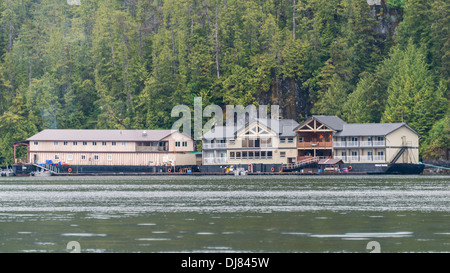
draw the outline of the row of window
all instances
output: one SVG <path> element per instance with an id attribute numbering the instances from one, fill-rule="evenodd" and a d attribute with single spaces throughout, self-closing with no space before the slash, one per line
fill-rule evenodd
<path id="1" fill-rule="evenodd" d="M 182 144 L 182 147 L 187 147 L 188 146 L 187 141 L 183 141 L 183 142 L 178 141 L 176 142 L 175 143 L 175 147 L 181 147 Z"/>
<path id="2" fill-rule="evenodd" d="M 69 141 L 62 141 L 63 145 L 65 146 L 69 145 Z M 77 146 L 78 145 L 78 141 L 73 141 L 72 144 L 73 146 Z M 88 145 L 88 142 L 86 141 L 82 141 L 82 145 L 84 146 Z M 103 146 L 107 146 L 107 142 L 106 141 L 102 141 L 101 144 Z M 112 141 L 111 144 L 113 146 L 117 146 L 117 142 L 116 141 Z M 92 144 L 93 146 L 97 146 L 98 141 L 93 141 Z M 59 141 L 54 141 L 54 146 L 58 146 L 59 145 Z M 34 141 L 34 145 L 36 146 L 40 143 L 38 141 Z M 123 146 L 126 146 L 126 142 L 121 142 L 122 147 Z"/>
<path id="3" fill-rule="evenodd" d="M 351 151 L 351 156 L 358 156 L 358 151 Z M 377 154 L 379 156 L 384 156 L 384 151 L 378 151 Z M 346 151 L 342 151 L 341 154 L 341 156 L 347 156 L 347 152 Z M 368 151 L 367 154 L 369 156 L 373 156 L 373 152 L 372 151 Z"/>
<path id="4" fill-rule="evenodd" d="M 368 138 L 367 136 L 367 141 L 384 141 L 384 137 L 383 136 L 379 136 L 375 137 L 369 136 Z M 348 140 L 352 142 L 356 142 L 358 141 L 358 137 L 349 137 Z M 347 137 L 341 137 L 341 141 L 344 142 L 348 141 L 347 140 Z"/>
<path id="5" fill-rule="evenodd" d="M 273 152 L 271 151 L 243 151 L 241 152 L 230 152 L 230 159 L 272 159 L 273 155 Z M 281 157 L 281 153 L 284 153 L 284 158 L 285 156 L 285 152 L 281 152 L 280 155 Z"/>
<path id="6" fill-rule="evenodd" d="M 73 156 L 72 154 L 68 154 L 67 157 L 67 161 L 71 161 L 74 160 Z M 80 157 L 81 160 L 85 160 L 87 159 L 86 155 L 82 154 Z M 100 158 L 100 156 L 98 155 L 94 155 L 93 158 L 93 160 L 99 160 Z M 112 155 L 110 154 L 107 155 L 107 159 L 108 161 L 112 160 Z M 55 160 L 60 160 L 60 156 L 57 154 L 55 154 Z"/>

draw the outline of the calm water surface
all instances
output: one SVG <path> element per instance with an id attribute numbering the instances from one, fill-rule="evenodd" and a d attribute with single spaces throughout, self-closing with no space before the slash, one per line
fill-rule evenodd
<path id="1" fill-rule="evenodd" d="M 42 178 L 28 177 L 0 178 L 0 252 L 68 252 L 67 245 L 69 241 L 78 241 L 82 252 L 369 252 L 366 245 L 371 241 L 378 241 L 381 252 L 450 252 L 450 176 L 414 176 L 191 176 L 101 177 L 56 177 Z"/>

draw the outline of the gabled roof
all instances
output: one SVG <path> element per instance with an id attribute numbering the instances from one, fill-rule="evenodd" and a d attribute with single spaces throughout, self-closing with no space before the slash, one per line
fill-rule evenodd
<path id="1" fill-rule="evenodd" d="M 232 126 L 217 126 L 206 133 L 201 138 L 208 139 L 215 139 L 236 138 L 237 133 L 242 130 L 246 128 L 254 122 L 258 122 L 276 133 L 280 137 L 295 137 L 297 133 L 293 130 L 298 126 L 298 123 L 291 119 L 280 119 L 282 120 L 257 118 L 244 125 L 243 124 L 238 127 Z"/>
<path id="2" fill-rule="evenodd" d="M 299 129 L 298 128 L 303 126 L 308 123 L 313 119 L 315 119 L 321 123 L 324 124 L 331 129 L 336 131 L 340 131 L 346 123 L 343 120 L 336 116 L 327 116 L 317 115 L 313 115 L 304 122 L 295 128 L 293 129 L 295 130 Z"/>
<path id="3" fill-rule="evenodd" d="M 385 136 L 394 131 L 404 126 L 416 134 L 420 136 L 418 133 L 405 123 L 369 123 L 365 124 L 345 124 L 342 130 L 334 135 L 339 136 Z"/>
<path id="4" fill-rule="evenodd" d="M 26 140 L 31 141 L 158 141 L 178 131 L 176 130 L 104 130 L 82 129 L 78 130 L 66 129 L 48 129 L 42 131 Z"/>

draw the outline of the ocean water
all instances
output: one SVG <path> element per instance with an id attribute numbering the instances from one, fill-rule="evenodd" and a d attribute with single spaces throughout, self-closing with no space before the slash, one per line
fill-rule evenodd
<path id="1" fill-rule="evenodd" d="M 62 177 L 0 177 L 0 252 L 15 253 L 30 252 L 47 253 L 76 251 L 91 253 L 156 253 L 165 252 L 204 253 L 279 252 L 284 253 L 323 252 L 450 252 L 450 176 L 411 176 L 279 176 L 167 176 Z"/>

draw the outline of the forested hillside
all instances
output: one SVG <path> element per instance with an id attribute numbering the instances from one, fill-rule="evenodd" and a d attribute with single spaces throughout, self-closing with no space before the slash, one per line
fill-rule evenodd
<path id="1" fill-rule="evenodd" d="M 425 158 L 447 157 L 450 144 L 449 88 L 450 84 L 450 0 L 382 0 L 380 5 L 369 5 L 367 0 L 81 0 L 79 5 L 69 5 L 66 0 L 0 0 L 0 166 L 13 160 L 12 142 L 23 140 L 45 128 L 169 128 L 177 118 L 170 118 L 171 108 L 179 103 L 192 107 L 194 97 L 202 97 L 204 105 L 215 104 L 220 105 L 279 104 L 284 117 L 301 121 L 313 114 L 337 115 L 348 122 L 407 122 L 421 134 L 421 156 Z"/>

